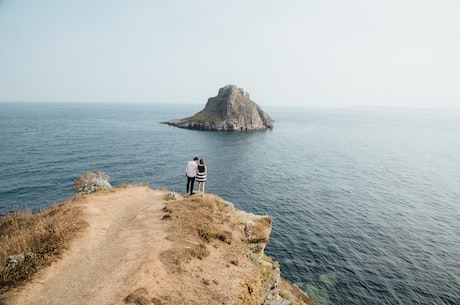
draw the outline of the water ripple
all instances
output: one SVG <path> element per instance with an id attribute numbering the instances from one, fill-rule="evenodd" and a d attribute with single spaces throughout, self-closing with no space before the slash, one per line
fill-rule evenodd
<path id="1" fill-rule="evenodd" d="M 124 105 L 28 105 L 0 104 L 0 214 L 16 209 L 39 209 L 71 196 L 70 186 L 76 177 L 84 172 L 101 170 L 112 176 L 112 184 L 148 182 L 153 188 L 166 188 L 183 193 L 185 189 L 183 173 L 186 162 L 196 155 L 204 157 L 208 165 L 207 191 L 234 202 L 235 206 L 254 213 L 272 215 L 273 231 L 266 252 L 280 262 L 282 274 L 314 297 L 319 304 L 460 304 L 460 194 L 460 127 L 458 118 L 426 115 L 422 113 L 406 116 L 396 113 L 363 112 L 359 110 L 302 110 L 276 109 L 269 111 L 277 123 L 273 131 L 250 133 L 219 133 L 184 130 L 158 124 L 167 119 L 187 116 L 201 108 L 193 106 L 176 107 L 149 105 L 131 107 Z"/>

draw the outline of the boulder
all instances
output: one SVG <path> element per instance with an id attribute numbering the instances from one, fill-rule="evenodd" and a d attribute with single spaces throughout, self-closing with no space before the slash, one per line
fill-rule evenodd
<path id="1" fill-rule="evenodd" d="M 77 195 L 83 195 L 92 193 L 101 190 L 108 190 L 113 188 L 109 182 L 110 177 L 103 172 L 98 172 L 97 174 L 93 172 L 87 172 L 79 177 L 78 179 L 75 179 L 72 188 Z"/>

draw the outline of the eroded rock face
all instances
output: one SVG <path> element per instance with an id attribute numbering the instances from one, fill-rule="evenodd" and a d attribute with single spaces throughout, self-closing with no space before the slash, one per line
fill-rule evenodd
<path id="1" fill-rule="evenodd" d="M 264 250 L 268 242 L 272 226 L 272 218 L 268 216 L 264 216 L 251 219 L 246 222 L 244 230 L 250 250 L 255 255 L 260 259 L 264 254 Z"/>
<path id="2" fill-rule="evenodd" d="M 217 96 L 209 98 L 205 108 L 201 111 L 190 117 L 182 119 L 178 119 L 162 122 L 162 123 L 182 128 L 202 130 L 231 131 L 243 131 L 264 130 L 273 128 L 274 122 L 256 103 L 251 100 L 248 93 L 234 85 L 228 85 L 220 89 Z"/>

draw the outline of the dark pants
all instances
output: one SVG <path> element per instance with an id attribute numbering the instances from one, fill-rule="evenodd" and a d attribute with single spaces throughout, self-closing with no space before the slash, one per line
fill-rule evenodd
<path id="1" fill-rule="evenodd" d="M 194 193 L 193 192 L 195 177 L 188 177 L 187 175 L 187 189 L 186 187 L 187 193 L 189 193 L 189 189 L 190 189 L 190 193 Z"/>

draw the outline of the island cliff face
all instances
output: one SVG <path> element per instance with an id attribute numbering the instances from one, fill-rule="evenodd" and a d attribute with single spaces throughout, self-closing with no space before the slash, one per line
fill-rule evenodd
<path id="1" fill-rule="evenodd" d="M 234 85 L 228 85 L 220 89 L 217 96 L 209 98 L 205 108 L 201 111 L 190 117 L 162 122 L 161 123 L 183 128 L 201 130 L 230 131 L 243 131 L 264 130 L 273 128 L 274 122 L 256 103 L 251 100 L 248 93 Z"/>

